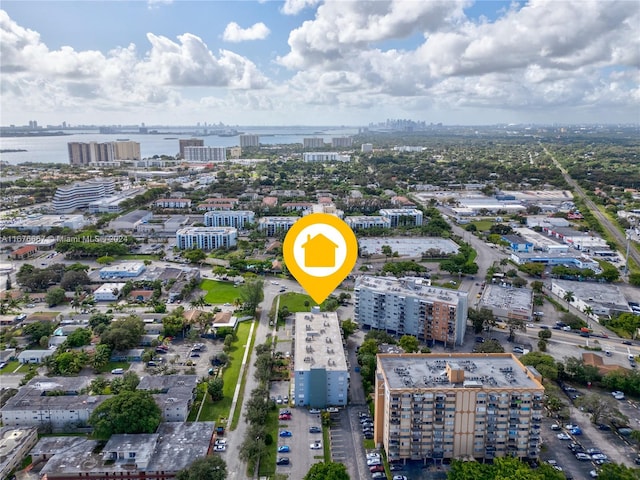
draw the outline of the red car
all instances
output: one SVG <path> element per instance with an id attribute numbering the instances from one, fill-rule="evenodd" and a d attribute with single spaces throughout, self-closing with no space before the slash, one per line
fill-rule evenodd
<path id="1" fill-rule="evenodd" d="M 291 415 L 287 414 L 280 414 L 279 416 L 279 420 L 291 420 Z"/>
<path id="2" fill-rule="evenodd" d="M 383 465 L 378 465 L 370 467 L 370 471 L 371 473 L 380 472 L 385 472 L 385 469 Z"/>

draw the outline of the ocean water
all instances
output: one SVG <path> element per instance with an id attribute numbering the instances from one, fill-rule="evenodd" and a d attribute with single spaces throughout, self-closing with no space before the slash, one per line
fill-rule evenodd
<path id="1" fill-rule="evenodd" d="M 239 145 L 239 136 L 221 137 L 213 135 L 203 136 L 179 133 L 187 131 L 186 128 L 157 128 L 162 133 L 156 134 L 122 133 L 112 134 L 100 134 L 94 131 L 75 131 L 71 135 L 55 136 L 25 137 L 0 137 L 0 150 L 26 150 L 26 152 L 10 152 L 0 153 L 0 160 L 13 164 L 26 162 L 43 163 L 69 163 L 67 142 L 106 142 L 124 139 L 139 142 L 143 159 L 157 155 L 176 155 L 179 151 L 179 144 L 178 139 L 195 137 L 204 139 L 204 146 L 213 146 L 230 147 Z M 303 138 L 314 137 L 322 137 L 326 143 L 330 143 L 332 137 L 337 137 L 358 134 L 358 127 L 293 127 L 235 127 L 239 132 L 260 135 L 260 143 L 266 145 L 303 143 Z"/>

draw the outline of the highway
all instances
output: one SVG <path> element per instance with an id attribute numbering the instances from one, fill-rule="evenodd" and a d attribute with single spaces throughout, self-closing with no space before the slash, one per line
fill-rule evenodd
<path id="1" fill-rule="evenodd" d="M 598 220 L 603 227 L 615 240 L 622 248 L 622 252 L 626 252 L 626 244 L 627 240 L 625 236 L 598 208 L 596 204 L 586 195 L 584 191 L 562 166 L 553 155 L 545 146 L 541 144 L 544 151 L 552 160 L 556 166 L 561 172 L 565 180 L 574 190 L 575 194 L 582 198 L 587 207 Z M 636 264 L 640 266 L 640 253 L 632 242 L 629 251 L 629 255 Z"/>

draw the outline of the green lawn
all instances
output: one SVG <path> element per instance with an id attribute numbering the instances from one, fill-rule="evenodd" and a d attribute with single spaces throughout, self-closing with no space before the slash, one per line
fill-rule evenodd
<path id="1" fill-rule="evenodd" d="M 272 478 L 276 470 L 276 464 L 278 441 L 279 428 L 278 413 L 278 409 L 273 409 L 268 412 L 266 423 L 266 432 L 270 434 L 273 439 L 273 443 L 270 447 L 266 449 L 266 453 L 260 458 L 259 473 L 259 477 L 263 477 Z M 290 444 L 292 449 L 296 448 L 296 445 Z M 303 448 L 302 444 L 299 448 Z"/>
<path id="2" fill-rule="evenodd" d="M 6 366 L 1 370 L 0 371 L 0 375 L 4 375 L 13 373 L 20 364 L 17 360 L 13 361 L 7 362 Z"/>
<path id="3" fill-rule="evenodd" d="M 317 303 L 311 299 L 309 295 L 291 292 L 281 294 L 279 307 L 287 306 L 288 310 L 291 312 L 302 312 L 309 311 L 311 307 L 317 305 Z M 309 301 L 309 306 L 305 306 L 305 301 Z"/>
<path id="4" fill-rule="evenodd" d="M 250 369 L 246 368 L 242 377 L 241 381 L 241 385 L 239 393 L 239 400 L 231 420 L 230 430 L 235 430 L 239 422 L 241 414 L 242 414 L 241 401 L 244 397 L 246 378 L 249 370 Z M 250 339 L 250 344 L 248 356 L 247 358 L 250 359 L 251 354 L 254 347 L 255 339 L 256 328 L 254 328 L 254 335 Z"/>
<path id="5" fill-rule="evenodd" d="M 491 220 L 481 220 L 477 221 L 474 221 L 469 223 L 475 225 L 478 231 L 489 231 L 491 227 L 491 226 L 495 224 L 495 222 Z M 465 228 L 466 226 L 465 224 L 460 227 Z"/>
<path id="6" fill-rule="evenodd" d="M 142 261 L 146 260 L 155 261 L 161 260 L 159 256 L 155 254 L 127 254 L 125 255 L 121 255 L 117 256 L 118 261 L 119 260 L 138 260 Z"/>
<path id="7" fill-rule="evenodd" d="M 234 287 L 234 284 L 229 282 L 223 282 L 206 279 L 202 281 L 199 288 L 207 292 L 204 299 L 209 303 L 213 304 L 228 303 L 233 303 L 235 299 L 240 296 L 238 287 Z"/>
<path id="8" fill-rule="evenodd" d="M 100 369 L 99 368 L 99 373 L 109 373 L 114 369 L 119 368 L 123 368 L 126 372 L 131 364 L 127 362 L 109 362 L 109 363 Z"/>
<path id="9" fill-rule="evenodd" d="M 209 395 L 206 395 L 206 399 L 200 416 L 199 421 L 217 421 L 221 418 L 228 418 L 235 388 L 239 378 L 242 360 L 246 344 L 249 340 L 249 331 L 251 326 L 251 322 L 243 322 L 238 325 L 237 335 L 237 339 L 234 343 L 229 353 L 230 363 L 228 367 L 224 369 L 223 374 L 224 387 L 223 388 L 223 399 L 217 402 L 213 403 Z"/>

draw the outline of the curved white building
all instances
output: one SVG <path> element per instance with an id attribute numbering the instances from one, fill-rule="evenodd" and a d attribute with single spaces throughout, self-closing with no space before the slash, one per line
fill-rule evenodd
<path id="1" fill-rule="evenodd" d="M 79 208 L 87 207 L 92 202 L 114 194 L 115 190 L 115 184 L 113 180 L 105 180 L 92 180 L 85 182 L 78 182 L 69 186 L 61 187 L 57 189 L 52 202 L 53 209 L 59 214 L 70 213 Z"/>

